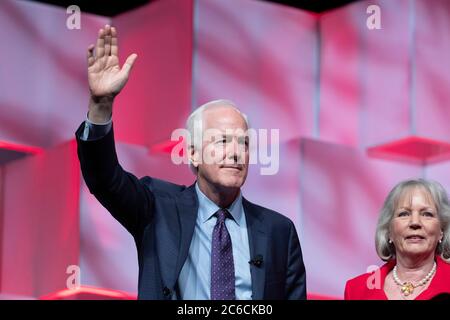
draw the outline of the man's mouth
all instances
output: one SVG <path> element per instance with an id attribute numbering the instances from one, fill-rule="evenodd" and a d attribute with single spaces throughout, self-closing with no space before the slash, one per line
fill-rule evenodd
<path id="1" fill-rule="evenodd" d="M 240 165 L 222 165 L 221 168 L 232 169 L 238 170 L 240 171 L 242 170 L 242 166 Z"/>

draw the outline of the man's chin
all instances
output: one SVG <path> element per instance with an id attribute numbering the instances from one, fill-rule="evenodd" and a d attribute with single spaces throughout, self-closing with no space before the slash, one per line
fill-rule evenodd
<path id="1" fill-rule="evenodd" d="M 219 181 L 219 183 L 222 187 L 227 188 L 239 188 L 243 185 L 244 181 L 243 179 L 236 179 L 224 178 Z"/>

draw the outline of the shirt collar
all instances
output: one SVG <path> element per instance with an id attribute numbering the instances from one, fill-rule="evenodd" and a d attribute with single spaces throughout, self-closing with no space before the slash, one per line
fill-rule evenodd
<path id="1" fill-rule="evenodd" d="M 198 198 L 199 208 L 198 215 L 202 223 L 204 223 L 210 219 L 220 208 L 203 193 L 200 189 L 197 182 L 195 184 L 196 193 Z M 242 196 L 241 192 L 239 192 L 238 196 L 228 208 L 226 208 L 230 213 L 234 221 L 239 225 L 241 225 L 243 221 L 241 220 L 245 217 L 243 215 Z"/>

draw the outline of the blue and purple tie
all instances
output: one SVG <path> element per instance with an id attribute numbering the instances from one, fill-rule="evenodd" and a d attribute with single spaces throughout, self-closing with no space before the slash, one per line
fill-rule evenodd
<path id="1" fill-rule="evenodd" d="M 211 300 L 235 300 L 235 279 L 234 264 L 231 239 L 225 224 L 225 219 L 230 217 L 230 213 L 225 209 L 221 209 L 216 212 L 217 221 L 212 234 L 211 257 Z"/>

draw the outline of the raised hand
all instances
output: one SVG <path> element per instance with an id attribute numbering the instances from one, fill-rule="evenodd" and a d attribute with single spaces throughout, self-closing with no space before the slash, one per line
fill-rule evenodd
<path id="1" fill-rule="evenodd" d="M 99 30 L 98 38 L 96 45 L 90 45 L 87 52 L 88 68 L 88 79 L 91 96 L 89 108 L 89 118 L 98 121 L 103 121 L 111 116 L 112 108 L 112 103 L 114 98 L 122 89 L 126 83 L 133 65 L 137 57 L 137 54 L 130 54 L 121 69 L 119 65 L 118 53 L 117 32 L 115 28 L 105 24 L 105 27 Z"/>

